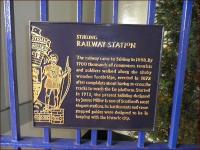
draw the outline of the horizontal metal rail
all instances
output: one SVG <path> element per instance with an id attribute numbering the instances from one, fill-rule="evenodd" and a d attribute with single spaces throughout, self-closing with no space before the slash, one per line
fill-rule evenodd
<path id="1" fill-rule="evenodd" d="M 20 141 L 16 142 L 12 141 L 13 140 L 9 137 L 7 137 L 5 136 L 0 138 L 1 142 L 1 146 L 5 146 L 6 147 L 10 146 L 17 147 L 36 148 L 43 148 L 48 149 L 52 148 L 57 149 L 116 149 L 133 150 L 138 149 L 137 144 L 136 142 L 128 141 L 114 141 L 112 142 L 116 143 L 111 146 L 107 146 L 106 142 L 104 141 L 99 141 L 98 145 L 92 146 L 89 140 L 84 140 L 83 139 L 82 144 L 78 145 L 77 146 L 74 139 L 51 139 L 53 140 L 49 143 L 47 143 L 43 142 L 43 138 L 27 137 L 23 137 Z M 171 148 L 168 148 L 167 143 L 159 144 L 151 143 L 147 143 L 145 149 L 148 150 L 168 150 Z M 177 150 L 199 150 L 199 146 L 197 145 L 181 145 L 177 147 Z"/>
<path id="2" fill-rule="evenodd" d="M 180 35 L 178 60 L 175 86 L 173 102 L 173 107 L 171 123 L 171 127 L 169 139 L 169 143 L 158 144 L 152 143 L 145 143 L 145 132 L 139 130 L 138 137 L 138 142 L 128 141 L 113 141 L 112 130 L 107 130 L 107 140 L 105 141 L 98 140 L 98 132 L 94 128 L 91 132 L 91 140 L 81 139 L 81 129 L 76 129 L 76 139 L 67 139 L 51 138 L 51 128 L 44 128 L 44 137 L 20 137 L 20 130 L 19 117 L 18 102 L 16 73 L 15 46 L 14 19 L 14 5 L 13 0 L 8 0 L 4 2 L 4 14 L 5 20 L 6 40 L 7 54 L 9 82 L 10 111 L 11 115 L 11 136 L 0 136 L 0 147 L 9 147 L 11 146 L 15 148 L 25 147 L 29 148 L 60 149 L 123 149 L 133 149 L 144 148 L 150 150 L 162 149 L 163 150 L 172 149 L 176 148 L 182 150 L 190 149 L 196 150 L 200 149 L 199 145 L 177 145 L 177 141 L 180 116 L 181 102 L 183 90 L 184 78 L 187 56 L 187 52 L 189 37 L 191 19 L 192 11 L 192 0 L 184 0 L 183 5 L 183 9 L 181 31 Z M 148 5 L 147 24 L 154 24 L 154 20 L 156 11 L 156 0 L 149 0 Z M 48 0 L 40 0 L 40 21 L 48 21 Z M 95 0 L 95 8 L 94 23 L 101 23 L 101 10 L 102 0 Z M 83 22 L 83 0 L 77 0 L 77 22 Z M 112 23 L 117 25 L 118 21 L 118 0 L 113 0 L 113 10 Z"/>

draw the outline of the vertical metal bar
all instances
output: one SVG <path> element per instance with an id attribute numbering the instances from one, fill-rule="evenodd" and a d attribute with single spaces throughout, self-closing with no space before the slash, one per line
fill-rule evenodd
<path id="1" fill-rule="evenodd" d="M 76 144 L 79 145 L 81 144 L 81 129 L 76 129 Z"/>
<path id="2" fill-rule="evenodd" d="M 82 22 L 83 10 L 83 0 L 78 0 L 77 3 L 77 22 L 80 22 L 78 23 Z M 76 129 L 76 144 L 79 145 L 81 144 L 81 129 Z"/>
<path id="3" fill-rule="evenodd" d="M 148 5 L 147 20 L 147 24 L 154 24 L 154 20 L 156 11 L 156 0 L 148 0 Z M 139 131 L 138 136 L 138 145 L 137 143 L 138 148 L 142 148 L 144 147 L 145 139 L 145 132 L 141 131 Z"/>
<path id="4" fill-rule="evenodd" d="M 40 21 L 47 21 L 48 19 L 48 0 L 40 0 Z"/>
<path id="5" fill-rule="evenodd" d="M 101 0 L 95 0 L 95 8 L 94 9 L 95 13 L 94 22 L 97 23 L 101 23 Z"/>
<path id="6" fill-rule="evenodd" d="M 47 21 L 48 19 L 48 0 L 40 0 L 40 21 Z M 49 143 L 51 140 L 51 129 L 49 128 L 44 128 L 44 142 Z"/>
<path id="7" fill-rule="evenodd" d="M 77 3 L 77 22 L 82 22 L 82 18 L 83 14 L 82 16 L 83 10 L 83 0 L 78 0 Z"/>
<path id="8" fill-rule="evenodd" d="M 45 143 L 49 143 L 51 140 L 51 129 L 49 128 L 44 128 L 44 141 Z"/>
<path id="9" fill-rule="evenodd" d="M 116 24 L 118 23 L 118 0 L 113 0 L 113 14 L 112 21 L 115 25 Z M 108 130 L 107 133 L 107 146 L 111 146 L 112 144 L 112 130 Z"/>
<path id="10" fill-rule="evenodd" d="M 148 13 L 147 18 L 147 24 L 151 24 L 149 25 L 154 24 L 154 20 L 156 11 L 156 0 L 148 0 L 148 11 L 147 15 Z"/>
<path id="11" fill-rule="evenodd" d="M 145 138 L 145 132 L 141 131 L 139 131 L 138 136 L 138 140 L 137 147 L 140 148 L 144 148 Z"/>
<path id="12" fill-rule="evenodd" d="M 187 58 L 187 52 L 189 40 L 189 36 L 190 28 L 192 13 L 192 7 L 193 1 L 191 0 L 185 0 L 183 3 L 182 21 L 181 25 L 181 29 L 179 42 L 178 61 L 176 73 L 176 78 L 174 91 L 173 100 L 173 106 L 171 120 L 171 125 L 170 129 L 169 142 L 168 144 L 169 148 L 176 148 L 178 133 L 180 116 L 182 99 L 184 84 L 185 73 Z"/>
<path id="13" fill-rule="evenodd" d="M 95 24 L 100 23 L 101 23 L 101 0 L 95 0 L 95 4 L 94 13 L 95 11 L 94 19 L 94 23 L 97 23 Z M 91 131 L 91 145 L 97 145 L 97 130 L 93 129 Z"/>
<path id="14" fill-rule="evenodd" d="M 112 144 L 112 130 L 108 130 L 107 133 L 107 146 L 111 146 Z"/>
<path id="15" fill-rule="evenodd" d="M 118 0 L 113 0 L 113 15 L 112 22 L 115 24 L 119 23 L 118 22 Z"/>
<path id="16" fill-rule="evenodd" d="M 92 130 L 91 133 L 91 145 L 97 145 L 97 130 Z"/>
<path id="17" fill-rule="evenodd" d="M 11 128 L 12 140 L 15 141 L 21 140 L 20 139 L 20 127 L 19 116 L 18 99 L 17 80 L 16 61 L 16 54 L 15 39 L 14 20 L 14 4 L 13 0 L 6 0 L 8 1 L 4 1 L 4 10 L 6 37 L 7 58 L 8 64 L 8 68 L 9 86 L 9 92 L 10 106 L 10 110 Z"/>

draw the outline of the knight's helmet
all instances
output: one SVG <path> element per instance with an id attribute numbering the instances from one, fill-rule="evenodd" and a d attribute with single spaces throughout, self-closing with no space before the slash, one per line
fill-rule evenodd
<path id="1" fill-rule="evenodd" d="M 41 66 L 42 62 L 46 56 L 47 58 L 49 54 L 52 51 L 50 47 L 51 43 L 51 41 L 47 38 L 41 35 L 41 31 L 42 31 L 41 29 L 35 26 L 32 26 L 31 34 L 32 50 L 32 65 L 35 66 L 39 66 L 37 67 Z"/>

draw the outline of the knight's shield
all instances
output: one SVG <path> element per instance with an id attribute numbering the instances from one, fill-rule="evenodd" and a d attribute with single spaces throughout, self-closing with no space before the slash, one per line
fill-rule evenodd
<path id="1" fill-rule="evenodd" d="M 52 50 L 50 48 L 51 41 L 47 38 L 41 35 L 41 29 L 34 26 L 32 26 L 31 36 L 31 40 L 32 58 L 32 74 L 33 92 L 33 100 L 35 103 L 38 99 L 40 93 L 42 89 L 42 68 L 43 64 L 45 64 L 49 54 Z"/>

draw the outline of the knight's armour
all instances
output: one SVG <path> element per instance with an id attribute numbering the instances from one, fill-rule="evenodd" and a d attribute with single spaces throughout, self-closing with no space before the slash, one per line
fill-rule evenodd
<path id="1" fill-rule="evenodd" d="M 46 65 L 44 68 L 44 73 L 47 78 L 46 78 L 44 86 L 47 89 L 59 89 L 61 84 L 62 78 L 62 68 L 60 66 L 56 65 L 49 64 L 51 65 Z"/>

